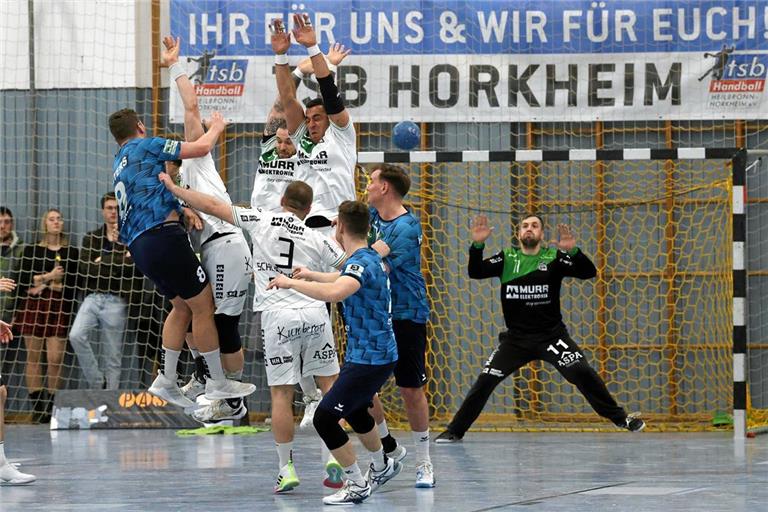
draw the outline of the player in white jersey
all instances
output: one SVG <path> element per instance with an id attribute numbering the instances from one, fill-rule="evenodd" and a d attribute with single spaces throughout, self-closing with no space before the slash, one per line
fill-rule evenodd
<path id="1" fill-rule="evenodd" d="M 245 304 L 248 286 L 252 271 L 249 247 L 240 229 L 214 216 L 200 212 L 203 228 L 190 236 L 194 250 L 201 255 L 201 263 L 212 282 L 215 308 L 214 319 L 219 336 L 222 365 L 228 378 L 242 380 L 244 359 L 238 325 Z M 177 85 L 184 107 L 184 129 L 186 142 L 195 141 L 205 133 L 199 110 L 197 98 L 194 87 L 178 61 L 178 39 L 166 37 L 163 42 L 167 50 L 162 53 L 161 66 L 168 66 L 172 78 Z M 166 162 L 166 172 L 179 175 L 182 186 L 209 194 L 230 205 L 231 200 L 210 153 L 200 158 Z M 243 398 L 213 400 L 209 405 L 193 412 L 193 418 L 205 423 L 239 419 L 248 414 Z M 201 395 L 205 384 L 194 376 L 184 391 L 189 392 L 189 387 L 197 387 Z M 199 366 L 202 358 L 191 341 L 190 346 Z"/>
<path id="2" fill-rule="evenodd" d="M 323 229 L 329 235 L 332 220 L 337 217 L 339 204 L 345 200 L 355 200 L 354 174 L 357 158 L 356 133 L 325 59 L 317 44 L 317 38 L 307 16 L 296 14 L 294 18 L 294 39 L 307 48 L 322 97 L 311 101 L 306 106 L 306 113 L 296 96 L 296 91 L 288 65 L 286 53 L 291 45 L 290 37 L 284 30 L 282 20 L 277 19 L 272 21 L 272 47 L 276 55 L 275 75 L 288 129 L 300 158 L 308 163 L 307 182 L 313 187 L 315 201 L 306 220 L 308 226 Z M 339 51 L 346 56 L 350 51 L 335 45 L 332 51 Z"/>
<path id="3" fill-rule="evenodd" d="M 261 311 L 267 379 L 272 399 L 272 427 L 279 459 L 279 472 L 274 491 L 280 493 L 289 491 L 299 485 L 292 458 L 294 430 L 292 405 L 295 384 L 303 377 L 315 377 L 323 393 L 330 389 L 339 372 L 338 360 L 329 317 L 324 303 L 307 297 L 292 290 L 266 290 L 268 282 L 279 274 L 292 275 L 293 269 L 301 267 L 317 270 L 329 267 L 338 268 L 344 260 L 344 253 L 335 241 L 306 226 L 303 220 L 310 209 L 312 202 L 312 190 L 306 183 L 299 181 L 289 184 L 281 200 L 284 212 L 274 213 L 263 210 L 234 207 L 213 197 L 176 186 L 168 175 L 161 175 L 161 179 L 169 191 L 197 210 L 208 213 L 248 230 L 253 242 L 253 259 L 255 288 L 254 311 Z M 330 458 L 325 470 L 333 469 L 337 482 L 327 482 L 340 484 L 340 465 Z"/>
<path id="4" fill-rule="evenodd" d="M 313 172 L 308 166 L 306 157 L 302 158 L 297 153 L 285 120 L 285 110 L 278 94 L 266 120 L 262 141 L 262 150 L 259 160 L 259 166 L 256 172 L 250 206 L 274 212 L 282 211 L 280 200 L 285 186 L 294 180 L 302 180 L 308 183 L 313 190 L 328 190 L 328 185 L 325 181 L 325 173 Z M 301 379 L 299 383 L 303 393 L 305 412 L 300 424 L 301 428 L 312 428 L 313 413 L 322 397 L 312 377 Z M 323 211 L 335 218 L 335 211 L 342 198 L 337 203 L 332 195 L 314 193 L 313 210 Z M 329 71 L 333 74 L 339 65 L 351 52 L 342 45 L 337 43 L 332 45 L 326 57 Z M 314 72 L 311 58 L 307 58 L 301 61 L 290 77 L 295 90 L 303 80 L 307 80 Z M 328 217 L 316 217 L 317 224 L 313 226 L 323 230 L 325 234 L 332 235 Z M 341 173 L 351 178 L 343 185 L 344 189 L 352 188 L 352 198 L 354 198 L 353 174 Z M 260 313 L 256 312 L 256 321 L 260 323 Z"/>

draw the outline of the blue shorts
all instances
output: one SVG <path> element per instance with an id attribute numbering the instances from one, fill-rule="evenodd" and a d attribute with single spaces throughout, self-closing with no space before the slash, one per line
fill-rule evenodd
<path id="1" fill-rule="evenodd" d="M 395 382 L 398 387 L 413 388 L 423 387 L 427 383 L 426 370 L 426 348 L 427 340 L 425 323 L 419 323 L 408 320 L 393 320 L 393 329 L 397 345 L 398 359 L 394 370 Z"/>
<path id="2" fill-rule="evenodd" d="M 395 362 L 383 365 L 368 365 L 344 362 L 338 377 L 329 391 L 323 397 L 318 406 L 328 412 L 340 418 L 345 417 L 362 408 L 366 409 L 372 405 L 372 399 L 392 374 Z"/>
<path id="3" fill-rule="evenodd" d="M 187 234 L 181 224 L 177 222 L 168 222 L 160 225 L 143 232 L 130 244 L 129 249 L 135 264 L 138 269 L 155 284 L 159 292 L 170 299 L 180 297 L 186 300 L 196 296 L 205 289 L 209 282 L 201 263 L 195 254 L 190 244 Z"/>

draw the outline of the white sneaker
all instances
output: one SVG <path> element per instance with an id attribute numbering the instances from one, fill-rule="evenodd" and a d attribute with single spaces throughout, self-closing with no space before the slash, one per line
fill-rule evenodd
<path id="1" fill-rule="evenodd" d="M 210 405 L 203 407 L 192 412 L 192 417 L 197 421 L 203 423 L 216 423 L 227 420 L 235 420 L 243 418 L 247 413 L 247 409 L 244 402 L 241 400 L 238 407 L 233 408 L 224 400 L 213 400 Z"/>
<path id="2" fill-rule="evenodd" d="M 181 388 L 182 393 L 190 400 L 195 401 L 197 397 L 205 393 L 205 383 L 201 382 L 193 375 L 187 383 L 183 386 Z"/>
<path id="3" fill-rule="evenodd" d="M 417 466 L 416 471 L 416 479 L 415 488 L 431 488 L 435 487 L 435 480 L 433 467 L 430 462 L 422 462 Z"/>
<path id="4" fill-rule="evenodd" d="M 323 498 L 323 505 L 342 505 L 357 504 L 361 503 L 371 495 L 372 490 L 370 484 L 366 482 L 365 486 L 361 486 L 347 479 L 341 489 L 334 494 Z"/>
<path id="5" fill-rule="evenodd" d="M 366 474 L 366 479 L 371 488 L 371 492 L 373 492 L 400 473 L 402 467 L 401 463 L 391 458 L 387 458 L 387 465 L 383 470 L 375 471 L 373 463 L 370 464 L 369 470 Z"/>
<path id="6" fill-rule="evenodd" d="M 389 452 L 385 452 L 388 458 L 394 459 L 397 462 L 402 462 L 406 458 L 407 452 L 406 448 L 402 445 L 398 444 L 394 451 Z"/>
<path id="7" fill-rule="evenodd" d="M 244 383 L 228 379 L 221 380 L 207 379 L 205 387 L 205 397 L 212 400 L 219 399 L 227 399 L 244 397 L 249 395 L 256 390 L 256 386 L 249 383 Z"/>
<path id="8" fill-rule="evenodd" d="M 180 407 L 187 408 L 195 406 L 195 402 L 187 398 L 176 383 L 168 378 L 160 371 L 148 390 L 149 393 L 162 399 L 172 404 Z"/>
<path id="9" fill-rule="evenodd" d="M 320 390 L 316 390 L 319 392 L 314 396 L 304 395 L 303 400 L 305 406 L 304 410 L 304 414 L 299 426 L 302 431 L 313 427 L 313 420 L 314 414 L 319 404 L 321 397 Z"/>
<path id="10" fill-rule="evenodd" d="M 36 476 L 18 471 L 14 465 L 8 462 L 1 466 L 0 467 L 0 485 L 23 485 L 31 483 L 36 480 Z"/>

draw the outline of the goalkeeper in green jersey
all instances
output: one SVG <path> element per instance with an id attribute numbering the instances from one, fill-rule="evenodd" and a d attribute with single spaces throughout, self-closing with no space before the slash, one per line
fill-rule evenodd
<path id="1" fill-rule="evenodd" d="M 521 220 L 518 232 L 519 248 L 507 248 L 484 260 L 483 250 L 492 230 L 485 216 L 477 216 L 472 225 L 472 244 L 469 251 L 468 275 L 471 279 L 499 278 L 502 307 L 507 330 L 499 334 L 499 346 L 494 350 L 446 431 L 436 438 L 436 443 L 451 443 L 460 441 L 479 415 L 496 386 L 509 375 L 533 360 L 543 360 L 553 365 L 568 381 L 576 386 L 597 413 L 622 428 L 632 431 L 641 431 L 645 426 L 644 421 L 635 415 L 629 415 L 616 402 L 595 370 L 589 365 L 583 352 L 570 336 L 563 322 L 560 307 L 560 289 L 564 276 L 587 280 L 596 276 L 596 267 L 577 246 L 575 237 L 569 226 L 558 224 L 559 239 L 553 243 L 555 247 L 545 247 L 543 222 L 538 215 L 528 215 Z"/>

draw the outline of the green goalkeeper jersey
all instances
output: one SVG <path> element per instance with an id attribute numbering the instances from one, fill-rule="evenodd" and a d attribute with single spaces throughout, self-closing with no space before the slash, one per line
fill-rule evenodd
<path id="1" fill-rule="evenodd" d="M 471 279 L 481 279 L 497 277 L 501 280 L 500 295 L 506 327 L 512 337 L 529 341 L 543 341 L 566 331 L 560 309 L 560 292 L 563 277 L 575 277 L 581 279 L 589 279 L 596 276 L 596 268 L 590 259 L 578 248 L 568 252 L 561 251 L 555 248 L 542 248 L 537 255 L 526 255 L 518 248 L 509 248 L 499 252 L 488 258 L 483 258 L 484 244 L 472 244 L 469 253 L 468 274 Z"/>

